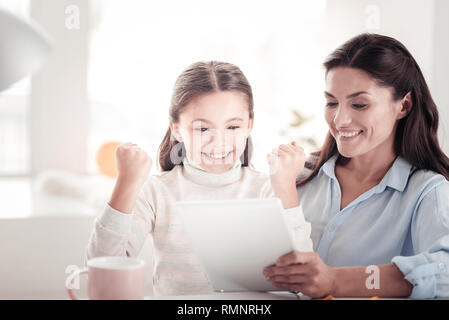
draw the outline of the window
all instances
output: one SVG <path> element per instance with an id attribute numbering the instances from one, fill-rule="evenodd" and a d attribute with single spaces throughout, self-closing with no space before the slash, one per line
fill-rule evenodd
<path id="1" fill-rule="evenodd" d="M 0 177 L 23 176 L 29 174 L 29 145 L 27 123 L 28 97 L 30 89 L 30 77 L 25 79 L 0 92 Z M 26 18 L 28 15 L 28 10 L 29 0 L 1 0 L 0 8 Z"/>
<path id="2" fill-rule="evenodd" d="M 30 152 L 28 133 L 28 98 L 30 90 L 30 77 L 28 77 L 0 92 L 0 196 L 2 207 L 0 218 L 5 216 L 24 217 L 28 216 L 31 210 L 31 203 L 30 182 L 26 177 L 29 173 L 29 160 Z M 28 17 L 29 0 L 2 0 L 0 4 L 0 9 L 8 11 L 14 14 L 25 18 Z"/>

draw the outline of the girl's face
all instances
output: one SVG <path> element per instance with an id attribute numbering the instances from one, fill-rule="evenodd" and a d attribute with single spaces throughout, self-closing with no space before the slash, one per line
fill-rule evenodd
<path id="1" fill-rule="evenodd" d="M 230 169 L 243 153 L 245 149 L 247 139 L 253 126 L 253 119 L 249 119 L 249 106 L 245 95 L 239 92 L 233 91 L 220 91 L 198 96 L 185 106 L 180 115 L 178 123 L 170 123 L 171 132 L 177 140 L 184 143 L 188 157 L 205 170 L 214 173 L 222 173 Z"/>
<path id="2" fill-rule="evenodd" d="M 397 121 L 405 116 L 411 106 L 411 101 L 409 93 L 402 100 L 394 101 L 391 88 L 380 87 L 371 76 L 362 70 L 345 67 L 336 67 L 327 72 L 325 97 L 326 97 L 325 117 L 332 135 L 336 141 L 339 153 L 345 157 L 351 158 L 367 154 L 375 156 L 381 152 L 393 152 L 393 146 Z"/>

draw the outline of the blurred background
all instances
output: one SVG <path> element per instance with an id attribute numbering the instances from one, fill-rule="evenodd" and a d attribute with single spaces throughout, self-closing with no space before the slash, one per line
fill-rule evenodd
<path id="1" fill-rule="evenodd" d="M 38 72 L 0 92 L 0 250 L 6 261 L 0 268 L 9 268 L 12 276 L 0 280 L 9 282 L 3 286 L 3 295 L 39 292 L 29 287 L 16 285 L 28 274 L 30 281 L 37 281 L 35 268 L 29 265 L 18 274 L 12 275 L 17 266 L 35 262 L 22 258 L 31 251 L 54 250 L 53 255 L 76 251 L 87 243 L 95 215 L 99 214 L 113 187 L 114 175 L 110 156 L 117 142 L 132 141 L 139 144 L 155 159 L 157 150 L 168 125 L 168 109 L 175 78 L 191 63 L 201 60 L 219 60 L 234 63 L 244 72 L 252 86 L 255 100 L 255 123 L 252 135 L 255 147 L 253 163 L 257 169 L 268 172 L 264 156 L 278 144 L 296 140 L 309 152 L 316 150 L 322 143 L 328 128 L 323 118 L 324 98 L 324 73 L 322 62 L 331 51 L 354 35 L 364 32 L 380 33 L 394 37 L 406 45 L 420 65 L 440 112 L 440 142 L 449 154 L 449 95 L 447 75 L 449 71 L 449 0 L 304 0 L 254 1 L 170 0 L 166 1 L 118 0 L 1 0 L 0 8 L 40 24 L 53 39 L 53 52 L 46 64 Z M 63 263 L 81 264 L 78 253 L 59 260 Z M 71 231 L 74 242 L 70 245 L 63 241 L 55 250 L 55 241 L 70 238 Z M 53 267 L 59 278 L 65 277 L 59 266 Z M 41 286 L 34 284 L 34 288 L 44 288 L 49 282 L 44 281 Z M 56 283 L 47 287 L 48 292 L 58 287 Z M 36 231 L 37 224 L 43 227 Z"/>

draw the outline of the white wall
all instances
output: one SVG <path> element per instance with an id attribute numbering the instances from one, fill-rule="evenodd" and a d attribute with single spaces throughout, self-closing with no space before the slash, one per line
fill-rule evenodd
<path id="1" fill-rule="evenodd" d="M 449 59 L 449 20 L 447 16 L 449 12 L 449 1 L 445 0 L 435 0 L 434 10 L 433 39 L 432 70 L 432 80 L 431 91 L 440 113 L 440 126 L 439 134 L 440 142 L 446 154 L 449 155 Z"/>
<path id="2" fill-rule="evenodd" d="M 78 173 L 85 173 L 87 165 L 88 107 L 86 90 L 87 76 L 89 29 L 89 8 L 87 0 L 31 0 L 30 16 L 40 24 L 53 39 L 53 52 L 43 69 L 32 77 L 32 92 L 30 98 L 30 120 L 31 164 L 31 173 L 35 175 L 49 168 L 66 170 Z M 79 10 L 79 29 L 71 29 L 67 27 L 66 20 L 72 16 L 65 11 L 71 5 L 76 5 Z"/>

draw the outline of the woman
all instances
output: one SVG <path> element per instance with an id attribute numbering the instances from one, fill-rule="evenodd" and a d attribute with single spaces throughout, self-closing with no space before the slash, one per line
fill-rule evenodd
<path id="1" fill-rule="evenodd" d="M 306 218 L 312 225 L 313 253 L 294 252 L 279 258 L 275 265 L 264 269 L 264 275 L 278 287 L 301 292 L 311 297 L 336 296 L 368 296 L 430 298 L 449 296 L 449 159 L 441 150 L 437 139 L 438 111 L 419 67 L 407 49 L 398 41 L 389 37 L 373 34 L 362 34 L 351 39 L 332 53 L 324 64 L 326 70 L 325 117 L 329 127 L 329 133 L 310 174 L 298 182 L 297 189 Z"/>

